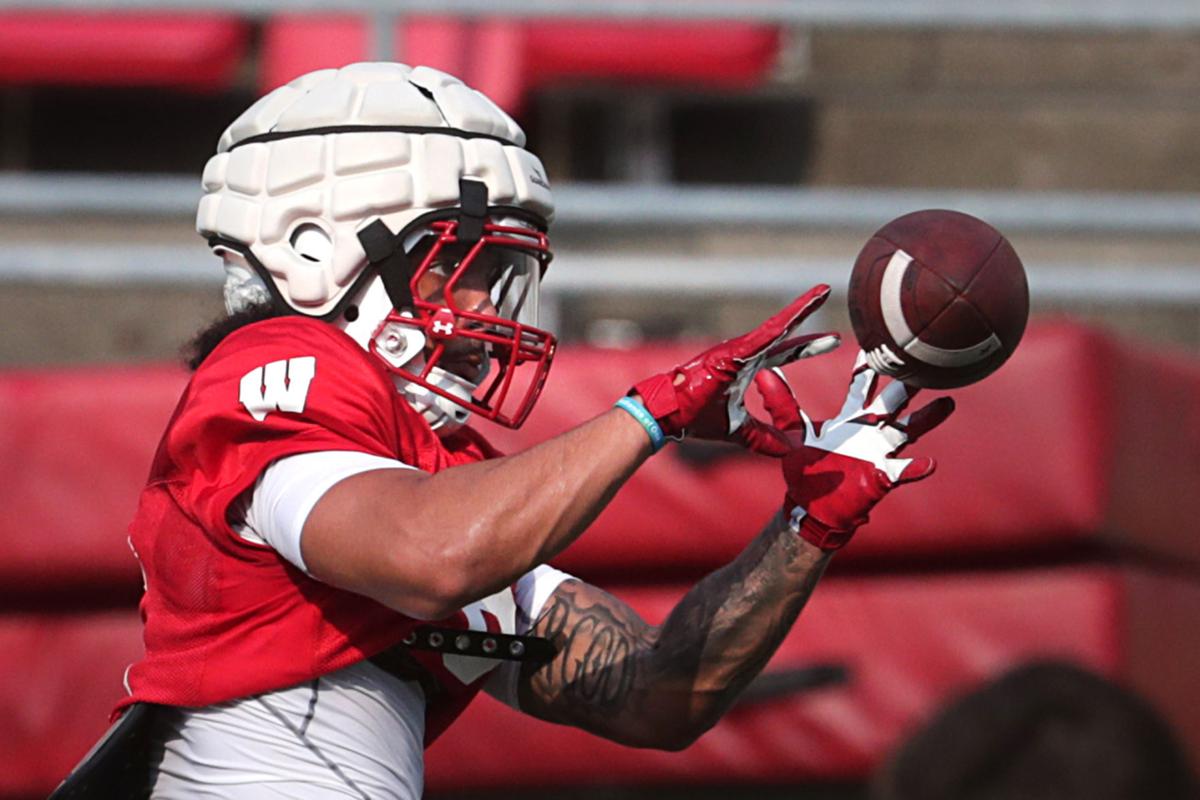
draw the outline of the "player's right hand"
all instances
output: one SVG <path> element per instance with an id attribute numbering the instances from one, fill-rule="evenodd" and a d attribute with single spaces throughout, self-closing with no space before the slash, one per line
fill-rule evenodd
<path id="1" fill-rule="evenodd" d="M 630 391 L 640 396 L 647 410 L 658 421 L 667 437 L 678 439 L 685 437 L 734 442 L 764 454 L 782 458 L 790 449 L 786 435 L 774 426 L 750 416 L 744 407 L 744 395 L 751 382 L 760 371 L 831 351 L 841 342 L 836 334 L 796 335 L 797 328 L 829 297 L 829 286 L 818 285 L 750 332 L 719 344 L 686 363 L 637 383 Z"/>
<path id="2" fill-rule="evenodd" d="M 786 432 L 792 446 L 781 462 L 787 487 L 783 508 L 797 534 L 823 550 L 835 550 L 845 545 L 858 527 L 866 523 L 871 509 L 894 487 L 926 478 L 933 473 L 937 465 L 930 457 L 900 458 L 900 451 L 946 419 L 955 408 L 951 397 L 937 398 L 909 416 L 900 416 L 918 390 L 895 380 L 873 397 L 878 375 L 868 364 L 860 351 L 842 409 L 834 418 L 814 423 L 801 409 L 779 370 L 763 371 L 755 380 L 774 425 Z"/>

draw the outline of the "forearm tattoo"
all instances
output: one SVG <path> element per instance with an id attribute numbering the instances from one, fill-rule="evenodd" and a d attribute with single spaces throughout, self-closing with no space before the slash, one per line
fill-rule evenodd
<path id="1" fill-rule="evenodd" d="M 760 672 L 785 637 L 823 572 L 828 556 L 801 541 L 777 518 L 731 563 L 700 581 L 678 604 L 660 628 L 649 626 L 622 602 L 595 587 L 573 581 L 564 583 L 552 596 L 532 632 L 554 640 L 559 652 L 551 664 L 527 668 L 521 688 L 521 706 L 539 717 L 579 726 L 616 739 L 630 739 L 632 727 L 654 723 L 661 716 L 693 718 L 698 726 L 708 727 L 728 708 L 747 684 Z"/>
<path id="2" fill-rule="evenodd" d="M 548 718 L 568 723 L 573 716 L 611 713 L 627 702 L 635 687 L 639 664 L 654 647 L 654 631 L 624 604 L 597 588 L 573 581 L 562 584 L 552 596 L 532 633 L 549 638 L 555 643 L 558 654 L 552 662 L 532 673 L 527 683 Z M 555 710 L 570 712 L 566 718 Z"/>

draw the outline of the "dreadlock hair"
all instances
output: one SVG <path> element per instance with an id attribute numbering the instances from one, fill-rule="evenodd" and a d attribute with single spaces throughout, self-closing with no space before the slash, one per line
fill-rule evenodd
<path id="1" fill-rule="evenodd" d="M 196 334 L 182 349 L 182 357 L 189 370 L 195 371 L 219 344 L 229 335 L 235 331 L 250 324 L 281 315 L 270 302 L 249 306 L 230 315 L 220 317 Z"/>

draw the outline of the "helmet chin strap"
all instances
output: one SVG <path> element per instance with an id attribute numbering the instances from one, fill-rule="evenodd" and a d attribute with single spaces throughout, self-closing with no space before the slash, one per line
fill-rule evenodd
<path id="1" fill-rule="evenodd" d="M 393 375 L 393 382 L 409 404 L 423 417 L 437 435 L 446 436 L 458 430 L 469 420 L 472 412 L 423 386 L 405 380 L 397 375 Z M 432 384 L 465 401 L 469 401 L 477 385 L 462 377 L 437 367 L 433 367 L 426 379 Z"/>

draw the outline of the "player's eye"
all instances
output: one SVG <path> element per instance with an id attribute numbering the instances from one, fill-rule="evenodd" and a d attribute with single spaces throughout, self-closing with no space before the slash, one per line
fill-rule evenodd
<path id="1" fill-rule="evenodd" d="M 428 267 L 429 271 L 446 278 L 451 277 L 460 264 L 460 260 L 451 254 L 442 252 L 434 256 Z"/>
<path id="2" fill-rule="evenodd" d="M 416 293 L 421 299 L 432 302 L 440 302 L 444 295 L 444 289 L 446 282 L 446 277 L 438 271 L 430 269 L 423 273 L 416 282 Z"/>

